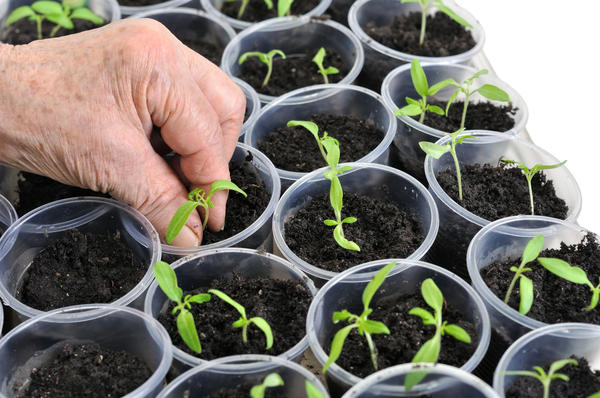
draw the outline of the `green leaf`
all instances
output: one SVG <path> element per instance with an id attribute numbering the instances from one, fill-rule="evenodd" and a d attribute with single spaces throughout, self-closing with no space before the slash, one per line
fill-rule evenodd
<path id="1" fill-rule="evenodd" d="M 387 326 L 383 323 L 378 321 L 370 320 L 366 320 L 362 322 L 362 326 L 363 330 L 370 334 L 390 334 L 390 331 Z"/>
<path id="2" fill-rule="evenodd" d="M 446 153 L 450 152 L 451 148 L 450 145 L 441 145 L 426 141 L 422 141 L 418 143 L 420 147 L 427 155 L 434 157 L 432 158 L 438 159 Z"/>
<path id="3" fill-rule="evenodd" d="M 278 17 L 282 17 L 288 14 L 291 8 L 291 6 L 294 0 L 278 0 Z"/>
<path id="4" fill-rule="evenodd" d="M 329 356 L 327 361 L 323 367 L 322 373 L 326 373 L 327 369 L 338 359 L 341 353 L 343 346 L 344 342 L 351 330 L 358 327 L 356 324 L 351 324 L 339 330 L 335 335 L 331 344 L 331 348 Z"/>
<path id="5" fill-rule="evenodd" d="M 427 97 L 429 92 L 429 86 L 428 88 L 427 78 L 423 69 L 420 64 L 419 60 L 416 58 L 414 58 L 411 63 L 411 76 L 413 84 L 417 92 L 423 97 Z"/>
<path id="6" fill-rule="evenodd" d="M 338 224 L 339 223 L 335 220 L 328 219 L 324 220 L 324 224 L 328 226 L 337 226 Z"/>
<path id="7" fill-rule="evenodd" d="M 451 105 L 456 99 L 458 96 L 461 90 L 460 88 L 454 92 L 447 103 L 445 110 L 446 117 L 448 114 L 448 112 Z"/>
<path id="8" fill-rule="evenodd" d="M 578 362 L 576 360 L 572 359 L 561 359 L 563 360 L 558 360 L 553 362 L 550 366 L 549 369 L 548 374 L 553 374 L 555 373 L 562 368 L 570 364 L 571 365 L 578 366 Z"/>
<path id="9" fill-rule="evenodd" d="M 440 348 L 440 338 L 439 334 L 435 334 L 433 338 L 424 343 L 414 357 L 411 362 L 416 363 L 436 363 L 439 356 Z M 421 381 L 428 373 L 420 371 L 422 372 L 413 372 L 407 375 L 405 379 L 405 389 L 409 390 Z"/>
<path id="10" fill-rule="evenodd" d="M 336 175 L 331 179 L 330 190 L 330 203 L 332 207 L 335 212 L 341 212 L 343 204 L 343 190 L 340 182 Z"/>
<path id="11" fill-rule="evenodd" d="M 326 152 L 326 158 L 327 162 L 331 169 L 337 171 L 337 167 L 339 163 L 340 154 L 339 143 L 337 140 L 332 137 L 326 137 L 320 140 Z"/>
<path id="12" fill-rule="evenodd" d="M 325 49 L 322 46 L 317 52 L 314 57 L 313 56 L 312 62 L 316 63 L 319 67 L 321 70 L 323 67 L 323 63 L 326 53 Z"/>
<path id="13" fill-rule="evenodd" d="M 540 253 L 543 248 L 544 240 L 544 235 L 537 235 L 529 241 L 524 249 L 522 257 L 521 266 L 533 261 L 538 257 Z"/>
<path id="14" fill-rule="evenodd" d="M 558 373 L 553 375 L 550 378 L 551 380 L 556 379 L 560 379 L 568 382 L 569 381 L 569 377 L 563 374 Z"/>
<path id="15" fill-rule="evenodd" d="M 455 13 L 455 12 L 445 5 L 439 4 L 438 7 L 439 10 L 447 15 L 452 19 L 461 25 L 472 29 L 472 25 L 470 24 L 464 19 Z"/>
<path id="16" fill-rule="evenodd" d="M 266 4 L 268 9 L 270 10 L 273 9 L 273 4 L 272 0 L 264 0 L 265 4 Z M 235 0 L 226 0 L 229 1 L 237 1 Z"/>
<path id="17" fill-rule="evenodd" d="M 305 383 L 305 387 L 307 398 L 326 398 L 324 394 L 312 383 L 306 379 Z"/>
<path id="18" fill-rule="evenodd" d="M 286 57 L 286 56 L 284 52 L 278 49 L 273 49 L 267 53 L 267 56 L 269 60 L 269 62 L 270 64 L 275 56 L 276 55 L 280 55 L 284 60 Z"/>
<path id="19" fill-rule="evenodd" d="M 598 304 L 600 297 L 600 290 L 596 288 L 596 289 L 593 290 L 592 298 L 589 306 L 584 309 L 587 311 L 589 311 L 595 309 Z"/>
<path id="20" fill-rule="evenodd" d="M 454 79 L 450 78 L 437 83 L 430 87 L 428 91 L 428 95 L 432 96 L 436 94 L 442 89 L 451 85 L 455 85 L 457 86 L 459 85 Z"/>
<path id="21" fill-rule="evenodd" d="M 254 317 L 248 320 L 253 323 L 264 333 L 266 340 L 266 348 L 267 350 L 271 348 L 272 348 L 273 342 L 273 335 L 272 330 L 270 326 L 265 319 L 264 319 L 260 317 Z"/>
<path id="22" fill-rule="evenodd" d="M 171 243 L 177 236 L 187 221 L 192 212 L 199 206 L 199 203 L 194 201 L 185 201 L 177 210 L 175 214 L 171 220 L 167 229 L 165 236 L 167 243 Z"/>
<path id="23" fill-rule="evenodd" d="M 70 17 L 72 19 L 80 19 L 89 21 L 97 25 L 100 25 L 104 23 L 104 19 L 100 17 L 93 13 L 90 9 L 86 8 L 78 8 L 73 11 L 73 12 Z"/>
<path id="24" fill-rule="evenodd" d="M 201 353 L 201 345 L 198 336 L 193 316 L 188 310 L 182 309 L 176 320 L 178 331 L 183 340 L 190 349 L 199 354 Z"/>
<path id="25" fill-rule="evenodd" d="M 588 279 L 586 273 L 580 267 L 571 266 L 563 260 L 555 258 L 545 258 L 541 257 L 537 260 L 543 267 L 557 276 L 576 284 L 582 284 L 591 285 L 591 283 Z"/>
<path id="26" fill-rule="evenodd" d="M 490 72 L 486 69 L 481 69 L 469 78 L 466 81 L 466 82 L 471 83 L 476 79 L 483 75 L 486 75 Z"/>
<path id="27" fill-rule="evenodd" d="M 319 133 L 319 129 L 317 125 L 313 122 L 307 121 L 292 120 L 287 123 L 287 127 L 294 127 L 299 126 L 304 128 L 310 132 L 315 138 L 318 141 L 320 141 Z"/>
<path id="28" fill-rule="evenodd" d="M 72 10 L 73 10 L 85 7 L 87 3 L 87 0 L 62 0 L 62 5 L 65 10 L 68 6 L 68 8 Z"/>
<path id="29" fill-rule="evenodd" d="M 225 293 L 216 289 L 209 289 L 209 291 L 208 292 L 216 296 L 223 301 L 235 308 L 245 320 L 246 316 L 246 313 L 245 308 L 230 297 Z"/>
<path id="30" fill-rule="evenodd" d="M 353 217 L 347 217 L 342 220 L 342 223 L 347 224 L 351 224 L 357 222 L 357 218 Z"/>
<path id="31" fill-rule="evenodd" d="M 241 55 L 239 59 L 238 60 L 238 64 L 241 65 L 250 57 L 258 57 L 260 61 L 266 65 L 269 65 L 269 60 L 267 54 L 260 52 L 255 51 L 253 52 L 247 52 Z"/>
<path id="32" fill-rule="evenodd" d="M 421 107 L 421 102 L 420 102 L 409 97 L 405 97 L 407 104 L 417 105 L 417 106 Z"/>
<path id="33" fill-rule="evenodd" d="M 156 280 L 158 284 L 161 289 L 170 300 L 179 303 L 183 297 L 183 293 L 182 289 L 178 287 L 177 283 L 177 279 L 176 275 L 174 271 L 168 263 L 161 261 L 157 261 L 153 268 L 153 272 Z"/>
<path id="34" fill-rule="evenodd" d="M 210 301 L 211 297 L 210 294 L 197 294 L 192 296 L 186 301 L 193 303 L 201 304 L 202 303 Z"/>
<path id="35" fill-rule="evenodd" d="M 397 116 L 404 116 L 402 115 L 411 116 L 415 116 L 419 115 L 423 112 L 421 107 L 417 105 L 411 104 L 410 104 L 396 110 L 394 114 Z"/>
<path id="36" fill-rule="evenodd" d="M 34 11 L 31 7 L 27 6 L 22 6 L 17 8 L 13 11 L 11 13 L 8 17 L 6 21 L 5 25 L 8 26 L 21 19 L 34 16 L 36 15 Z"/>
<path id="37" fill-rule="evenodd" d="M 557 164 L 549 165 L 536 164 L 531 170 L 532 173 L 536 173 L 541 170 L 545 170 L 554 169 L 562 166 L 567 162 L 566 160 L 562 162 Z"/>
<path id="38" fill-rule="evenodd" d="M 509 102 L 510 98 L 508 94 L 503 90 L 496 86 L 489 84 L 484 84 L 478 89 L 476 91 L 486 98 L 492 100 L 505 102 Z"/>
<path id="39" fill-rule="evenodd" d="M 461 327 L 457 325 L 453 324 L 449 324 L 444 327 L 444 332 L 458 340 L 465 343 L 470 344 L 472 340 L 468 333 Z"/>
<path id="40" fill-rule="evenodd" d="M 46 15 L 46 18 L 51 22 L 63 28 L 70 30 L 74 28 L 73 22 L 69 18 L 69 17 L 64 14 L 55 15 L 51 14 L 52 15 Z"/>
<path id="41" fill-rule="evenodd" d="M 339 69 L 335 67 L 331 66 L 330 66 L 323 70 L 323 72 L 327 75 L 339 74 Z"/>
<path id="42" fill-rule="evenodd" d="M 597 392 L 593 394 L 588 396 L 587 398 L 600 398 L 600 391 L 598 392 Z"/>
<path id="43" fill-rule="evenodd" d="M 466 139 L 478 139 L 478 137 L 471 135 L 462 135 L 461 137 L 456 140 L 457 145 L 458 144 L 462 144 L 462 142 Z"/>
<path id="44" fill-rule="evenodd" d="M 525 276 L 521 274 L 520 279 L 520 299 L 519 312 L 525 316 L 530 310 L 533 302 L 534 297 L 533 284 L 532 280 Z"/>
<path id="45" fill-rule="evenodd" d="M 248 195 L 234 183 L 230 181 L 226 180 L 217 180 L 211 184 L 211 185 L 207 199 L 210 199 L 214 193 L 219 191 L 226 190 L 232 190 L 242 194 L 245 198 Z"/>
<path id="46" fill-rule="evenodd" d="M 424 325 L 434 325 L 436 322 L 434 316 L 428 311 L 422 308 L 418 307 L 413 307 L 409 312 L 410 316 L 411 315 L 419 316 L 422 320 Z"/>
<path id="47" fill-rule="evenodd" d="M 341 247 L 348 250 L 359 251 L 360 251 L 360 247 L 354 242 L 347 240 L 343 235 L 343 233 L 342 224 L 338 224 L 335 228 L 333 232 L 334 239 L 338 244 Z"/>
<path id="48" fill-rule="evenodd" d="M 444 301 L 442 293 L 435 283 L 431 278 L 427 278 L 421 285 L 421 292 L 423 297 L 427 304 L 437 312 L 441 312 L 443 305 L 443 301 Z"/>
<path id="49" fill-rule="evenodd" d="M 253 386 L 250 391 L 251 398 L 264 398 L 265 389 L 271 387 L 283 386 L 284 382 L 280 375 L 276 373 L 271 373 L 265 377 L 264 381 L 259 385 Z"/>
<path id="50" fill-rule="evenodd" d="M 344 321 L 350 318 L 353 315 L 347 310 L 343 310 L 338 312 L 337 311 L 333 313 L 333 319 L 332 317 L 333 323 L 337 323 L 341 321 Z"/>
<path id="51" fill-rule="evenodd" d="M 41 14 L 47 16 L 52 15 L 56 16 L 63 15 L 63 9 L 60 3 L 53 1 L 41 0 L 43 1 L 38 1 L 34 2 L 31 6 L 32 9 Z"/>
<path id="52" fill-rule="evenodd" d="M 444 110 L 438 106 L 434 105 L 428 105 L 428 110 L 433 113 L 440 115 L 444 115 Z"/>
<path id="53" fill-rule="evenodd" d="M 352 166 L 344 166 L 339 168 L 337 174 L 340 174 L 344 172 L 352 169 Z"/>
<path id="54" fill-rule="evenodd" d="M 369 282 L 365 288 L 362 295 L 362 302 L 365 310 L 369 308 L 372 299 L 379 288 L 380 288 L 388 274 L 397 263 L 395 261 L 386 265 L 378 271 L 375 275 Z"/>

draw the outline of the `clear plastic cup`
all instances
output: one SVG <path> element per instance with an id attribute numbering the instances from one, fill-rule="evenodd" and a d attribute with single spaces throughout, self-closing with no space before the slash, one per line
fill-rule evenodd
<path id="1" fill-rule="evenodd" d="M 3 233 L 7 230 L 9 226 L 17 220 L 17 215 L 15 210 L 11 204 L 4 196 L 0 195 L 0 238 Z"/>
<path id="2" fill-rule="evenodd" d="M 424 186 L 415 179 L 407 174 L 391 167 L 377 164 L 355 163 L 346 163 L 339 166 L 349 165 L 354 168 L 338 176 L 345 192 L 364 193 L 374 197 L 381 197 L 380 186 L 389 186 L 391 199 L 401 208 L 406 211 L 418 214 L 422 224 L 425 238 L 419 247 L 407 258 L 417 260 L 424 257 L 433 243 L 437 234 L 439 224 L 438 212 L 432 197 Z M 274 250 L 276 254 L 280 254 L 308 274 L 315 282 L 318 287 L 340 273 L 325 270 L 303 260 L 292 251 L 285 242 L 285 222 L 309 202 L 312 198 L 329 192 L 330 182 L 322 176 L 326 168 L 321 168 L 310 173 L 296 181 L 285 193 L 278 204 L 274 214 L 273 221 Z"/>
<path id="3" fill-rule="evenodd" d="M 404 396 L 410 397 L 426 395 L 433 398 L 453 398 L 458 397 L 481 398 L 501 398 L 488 384 L 464 370 L 438 363 L 437 364 L 425 363 L 417 365 L 411 363 L 391 367 L 375 373 L 364 379 L 349 390 L 342 398 L 394 398 Z M 427 383 L 422 389 L 419 383 L 410 390 L 400 395 L 392 392 L 388 394 L 375 392 L 374 388 L 384 390 L 386 385 L 397 386 L 403 386 L 406 376 L 414 372 L 416 367 L 428 374 L 422 382 Z"/>
<path id="4" fill-rule="evenodd" d="M 425 279 L 432 278 L 443 293 L 445 300 L 456 308 L 460 308 L 463 312 L 464 320 L 471 322 L 475 327 L 477 334 L 472 340 L 477 347 L 471 358 L 460 368 L 467 372 L 472 371 L 482 359 L 488 347 L 490 336 L 490 322 L 484 303 L 471 286 L 454 274 L 440 267 L 421 261 L 400 259 L 394 260 L 387 259 L 370 262 L 350 269 L 336 276 L 320 289 L 310 306 L 307 319 L 307 333 L 311 349 L 321 366 L 327 362 L 328 354 L 324 349 L 331 341 L 337 329 L 331 320 L 333 312 L 343 309 L 360 312 L 362 305 L 361 297 L 365 287 L 379 269 L 393 261 L 397 261 L 398 265 L 393 268 L 376 294 L 375 299 L 387 297 L 399 298 L 406 295 L 420 292 L 420 284 Z M 347 390 L 364 379 L 350 373 L 334 363 L 329 368 L 326 374 L 329 390 L 332 396 Z M 374 385 L 370 390 L 375 393 L 387 393 L 402 394 L 404 387 L 387 385 L 383 386 Z M 422 388 L 430 388 L 430 383 L 422 383 Z"/>
<path id="5" fill-rule="evenodd" d="M 323 47 L 327 50 L 332 49 L 339 53 L 344 63 L 350 67 L 349 71 L 338 84 L 350 84 L 355 80 L 363 66 L 364 58 L 363 50 L 359 41 L 350 30 L 337 22 L 315 19 L 309 16 L 295 17 L 273 18 L 256 24 L 240 33 L 229 43 L 224 52 L 221 67 L 229 76 L 238 76 L 241 66 L 237 63 L 240 56 L 249 51 L 261 51 L 265 52 L 275 49 L 281 49 L 288 57 L 297 54 L 304 54 L 308 47 L 311 51 L 315 48 Z M 261 103 L 266 104 L 278 97 L 258 93 Z"/>
<path id="6" fill-rule="evenodd" d="M 74 227 L 83 233 L 110 234 L 118 233 L 123 244 L 133 251 L 134 255 L 147 267 L 147 271 L 141 281 L 131 290 L 111 304 L 142 308 L 143 296 L 153 277 L 152 265 L 161 258 L 160 240 L 152 224 L 137 210 L 129 206 L 111 199 L 91 197 L 80 197 L 60 200 L 42 206 L 24 215 L 11 225 L 0 240 L 0 296 L 16 313 L 14 323 L 45 313 L 22 303 L 15 296 L 20 281 L 35 256 L 47 246 L 67 235 Z"/>
<path id="7" fill-rule="evenodd" d="M 369 153 L 356 161 L 364 163 L 372 163 L 388 164 L 389 152 L 389 147 L 395 135 L 396 127 L 396 119 L 391 110 L 384 104 L 379 95 L 367 89 L 358 86 L 333 84 L 311 86 L 292 91 L 282 96 L 265 106 L 245 136 L 244 141 L 247 145 L 257 148 L 259 142 L 264 140 L 269 133 L 286 125 L 289 120 L 307 120 L 312 115 L 318 113 L 328 113 L 340 115 L 352 116 L 365 121 L 371 122 L 378 128 L 384 132 L 384 136 L 378 146 Z M 276 168 L 280 177 L 283 190 L 287 189 L 291 184 L 308 173 L 290 171 Z M 316 144 L 313 150 L 318 150 Z"/>
<path id="8" fill-rule="evenodd" d="M 237 386 L 246 384 L 255 385 L 261 384 L 266 376 L 272 373 L 278 373 L 284 381 L 282 395 L 288 398 L 306 398 L 305 382 L 310 381 L 325 397 L 329 396 L 318 378 L 309 371 L 296 363 L 277 357 L 262 355 L 240 355 L 226 357 L 207 362 L 188 371 L 178 377 L 167 386 L 160 394 L 158 398 L 178 398 L 186 396 L 194 397 L 207 396 L 218 391 L 223 388 L 233 388 Z"/>
<path id="9" fill-rule="evenodd" d="M 200 287 L 209 287 L 211 282 L 219 278 L 231 278 L 234 273 L 244 278 L 265 277 L 287 280 L 302 281 L 312 295 L 316 294 L 316 289 L 310 279 L 296 267 L 283 259 L 267 253 L 255 250 L 235 248 L 225 248 L 206 251 L 182 258 L 171 265 L 177 276 L 179 286 L 185 291 L 191 291 Z M 151 285 L 146 296 L 144 309 L 146 313 L 156 318 L 162 312 L 166 310 L 169 301 L 155 281 Z M 174 357 L 173 370 L 175 374 L 180 374 L 192 367 L 206 363 L 207 361 L 189 354 L 174 346 Z M 308 347 L 308 342 L 306 336 L 292 348 L 278 357 L 298 362 L 303 353 Z"/>
<path id="10" fill-rule="evenodd" d="M 348 27 L 348 15 L 350 8 L 354 2 L 354 0 L 332 0 L 331 5 L 325 13 L 331 15 L 332 19 Z"/>
<path id="11" fill-rule="evenodd" d="M 252 26 L 256 25 L 256 23 L 245 21 L 230 17 L 220 12 L 221 9 L 226 0 L 200 0 L 202 6 L 208 13 L 224 20 L 233 27 L 236 31 L 240 31 Z M 319 16 L 324 13 L 331 4 L 332 0 L 321 0 L 316 7 L 304 15 L 308 17 Z"/>
<path id="12" fill-rule="evenodd" d="M 232 79 L 242 90 L 246 98 L 246 112 L 248 115 L 242 127 L 239 137 L 239 141 L 242 142 L 244 141 L 244 137 L 246 133 L 251 127 L 254 122 L 260 114 L 261 107 L 261 103 L 257 93 L 252 86 L 240 79 L 235 77 Z"/>
<path id="13" fill-rule="evenodd" d="M 0 340 L 0 398 L 9 398 L 16 397 L 12 390 L 13 385 L 23 383 L 28 379 L 32 369 L 49 360 L 67 343 L 95 343 L 104 348 L 127 352 L 136 356 L 152 371 L 152 375 L 146 382 L 123 398 L 138 398 L 155 397 L 163 387 L 163 381 L 172 361 L 172 346 L 167 332 L 157 321 L 140 311 L 131 308 L 108 305 L 95 304 L 68 307 L 45 313 L 28 320 L 10 332 Z"/>
<path id="14" fill-rule="evenodd" d="M 484 226 L 495 220 L 486 220 L 468 211 L 452 199 L 443 191 L 436 178 L 437 173 L 441 170 L 448 169 L 455 170 L 453 160 L 449 153 L 438 159 L 427 156 L 425 162 L 425 172 L 430 191 L 434 198 L 440 214 L 440 227 L 436 241 L 429 252 L 431 261 L 448 268 L 467 280 L 466 257 L 468 245 L 475 234 Z M 457 145 L 456 150 L 461 164 L 489 164 L 496 165 L 503 158 L 521 161 L 531 166 L 538 163 L 545 164 L 557 164 L 559 160 L 544 150 L 516 136 L 492 132 L 469 132 L 478 139 L 465 139 L 461 145 Z M 574 178 L 565 165 L 559 168 L 544 171 L 549 180 L 553 181 L 557 196 L 565 201 L 569 209 L 567 215 L 566 221 L 573 222 L 577 219 L 581 209 L 581 193 Z M 440 145 L 449 142 L 450 137 L 446 136 L 437 141 Z"/>
<path id="15" fill-rule="evenodd" d="M 423 181 L 425 180 L 423 165 L 425 154 L 419 146 L 419 141 L 436 141 L 447 133 L 421 123 L 408 116 L 399 116 L 398 129 L 394 142 L 400 158 L 400 168 Z M 382 95 L 387 106 L 394 111 L 406 105 L 405 97 L 420 99 L 413 85 L 410 73 L 410 64 L 405 64 L 395 69 L 386 76 L 381 89 Z M 509 94 L 513 107 L 518 109 L 514 118 L 515 124 L 513 128 L 503 133 L 517 135 L 524 130 L 528 119 L 528 111 L 526 103 L 514 89 L 493 75 L 482 75 L 477 81 L 476 88 L 480 84 L 492 84 L 499 87 Z M 432 85 L 447 78 L 452 78 L 460 83 L 474 74 L 479 70 L 468 66 L 452 64 L 423 64 L 423 68 L 427 76 L 428 82 Z M 452 86 L 441 90 L 435 95 L 437 99 L 445 101 L 449 100 L 456 88 Z M 473 102 L 484 101 L 499 106 L 505 105 L 506 103 L 488 100 L 476 92 L 469 101 Z"/>
<path id="16" fill-rule="evenodd" d="M 417 56 L 392 49 L 381 44 L 367 35 L 363 29 L 368 23 L 372 22 L 379 26 L 390 25 L 396 16 L 422 11 L 418 3 L 403 3 L 397 0 L 357 0 L 350 9 L 348 16 L 348 23 L 353 32 L 360 40 L 365 51 L 365 63 L 360 78 L 361 82 L 372 88 L 379 88 L 386 74 L 402 64 L 409 63 L 416 58 L 422 63 L 450 64 L 467 63 L 482 50 L 485 39 L 483 28 L 475 18 L 464 9 L 460 7 L 452 0 L 447 0 L 443 2 L 473 26 L 470 30 L 476 44 L 472 49 L 460 54 L 443 57 L 435 57 Z M 429 13 L 433 14 L 436 11 L 434 7 Z"/>
<path id="17" fill-rule="evenodd" d="M 589 362 L 592 369 L 597 370 L 600 359 L 600 326 L 580 323 L 561 323 L 537 329 L 528 333 L 520 338 L 508 349 L 499 362 L 494 376 L 493 387 L 498 394 L 503 397 L 510 386 L 518 376 L 508 376 L 503 372 L 522 370 L 530 370 L 534 366 L 541 366 L 557 360 L 568 358 L 572 355 L 586 358 Z"/>
<path id="18" fill-rule="evenodd" d="M 170 9 L 179 7 L 185 5 L 191 1 L 189 0 L 169 0 L 156 4 L 144 6 L 131 6 L 119 5 L 121 12 L 123 16 L 132 16 L 137 14 L 142 13 L 164 9 Z M 188 6 L 193 7 L 193 3 Z"/>
<path id="19" fill-rule="evenodd" d="M 230 163 L 239 164 L 245 162 L 249 154 L 253 157 L 250 161 L 255 168 L 258 174 L 263 180 L 267 189 L 270 193 L 271 197 L 266 209 L 251 225 L 239 233 L 221 241 L 206 245 L 182 247 L 174 246 L 162 243 L 163 261 L 172 262 L 182 257 L 218 248 L 233 247 L 239 247 L 264 250 L 271 253 L 273 249 L 273 242 L 271 230 L 271 222 L 274 211 L 279 199 L 281 190 L 279 178 L 276 170 L 273 164 L 266 156 L 256 149 L 242 143 L 238 143 Z"/>

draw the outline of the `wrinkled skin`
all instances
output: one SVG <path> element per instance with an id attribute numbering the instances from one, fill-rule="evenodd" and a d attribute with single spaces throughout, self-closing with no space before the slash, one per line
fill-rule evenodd
<path id="1" fill-rule="evenodd" d="M 48 176 L 63 183 L 104 192 L 135 207 L 148 217 L 162 238 L 175 211 L 187 198 L 188 187 L 205 187 L 217 179 L 229 179 L 228 163 L 233 153 L 243 121 L 245 98 L 240 89 L 217 67 L 179 42 L 169 31 L 156 21 L 143 19 L 128 19 L 87 32 L 15 47 L 0 44 L 0 163 L 16 168 Z M 195 212 L 173 244 L 183 246 L 198 245 L 202 235 L 200 215 Z M 210 212 L 209 229 L 218 230 L 224 226 L 226 191 L 214 195 L 215 208 Z M 166 150 L 165 144 L 179 155 L 168 164 L 161 157 L 159 146 Z M 161 127 L 161 145 L 151 146 L 152 125 Z"/>

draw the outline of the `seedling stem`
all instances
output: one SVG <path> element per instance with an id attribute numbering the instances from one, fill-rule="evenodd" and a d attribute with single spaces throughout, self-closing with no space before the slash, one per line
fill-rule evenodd
<path id="1" fill-rule="evenodd" d="M 559 379 L 568 382 L 570 378 L 566 375 L 561 373 L 557 373 L 558 370 L 569 364 L 577 366 L 578 362 L 573 359 L 564 359 L 553 362 L 550 366 L 548 373 L 538 365 L 531 368 L 535 371 L 507 371 L 502 373 L 506 375 L 531 377 L 537 379 L 543 386 L 543 398 L 549 398 L 550 394 L 550 387 L 552 380 Z"/>

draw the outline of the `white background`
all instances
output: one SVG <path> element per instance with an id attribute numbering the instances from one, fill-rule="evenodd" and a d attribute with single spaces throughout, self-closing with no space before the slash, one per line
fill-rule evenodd
<path id="1" fill-rule="evenodd" d="M 484 51 L 499 77 L 515 89 L 523 97 L 529 108 L 528 132 L 535 143 L 561 160 L 568 160 L 566 165 L 575 177 L 582 192 L 583 206 L 578 223 L 596 233 L 600 233 L 600 100 L 600 0 L 563 1 L 551 0 L 457 0 L 458 4 L 469 11 L 483 26 L 486 36 Z"/>

